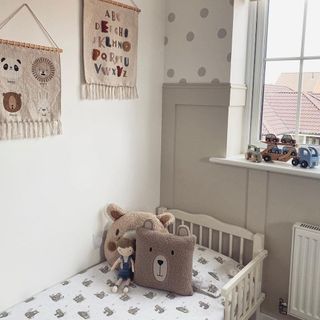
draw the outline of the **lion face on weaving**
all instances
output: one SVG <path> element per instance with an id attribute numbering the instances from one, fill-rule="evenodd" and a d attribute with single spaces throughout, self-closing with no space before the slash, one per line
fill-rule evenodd
<path id="1" fill-rule="evenodd" d="M 48 82 L 54 77 L 55 73 L 55 69 L 53 63 L 47 58 L 42 57 L 37 59 L 33 62 L 32 69 L 33 76 L 41 83 L 45 83 Z"/>

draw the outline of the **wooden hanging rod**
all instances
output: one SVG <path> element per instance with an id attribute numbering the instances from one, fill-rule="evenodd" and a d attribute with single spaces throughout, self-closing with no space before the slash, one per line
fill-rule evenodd
<path id="1" fill-rule="evenodd" d="M 122 3 L 116 2 L 118 1 L 108 0 L 100 0 L 100 1 L 115 5 L 116 6 L 117 6 L 127 9 L 135 11 L 139 13 L 142 12 L 140 11 L 142 10 L 137 7 L 132 6 Z"/>
<path id="2" fill-rule="evenodd" d="M 62 53 L 63 51 L 62 49 L 53 47 L 50 47 L 39 45 L 28 43 L 21 42 L 8 40 L 2 39 L 0 39 L 0 44 L 4 44 L 9 45 L 26 48 L 42 50 L 46 51 Z"/>

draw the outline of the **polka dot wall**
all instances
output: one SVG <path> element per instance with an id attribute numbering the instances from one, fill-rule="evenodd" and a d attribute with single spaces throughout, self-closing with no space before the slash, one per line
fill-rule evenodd
<path id="1" fill-rule="evenodd" d="M 165 82 L 174 83 L 212 83 L 217 84 L 221 82 L 230 82 L 231 43 L 232 39 L 233 0 L 167 0 L 166 5 L 167 10 L 166 33 L 164 40 L 165 52 L 166 59 Z"/>

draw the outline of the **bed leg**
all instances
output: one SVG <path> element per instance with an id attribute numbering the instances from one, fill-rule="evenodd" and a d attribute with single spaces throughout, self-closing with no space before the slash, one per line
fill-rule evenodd
<path id="1" fill-rule="evenodd" d="M 256 311 L 255 315 L 255 319 L 258 320 L 260 320 L 261 319 L 260 306 L 259 306 Z"/>

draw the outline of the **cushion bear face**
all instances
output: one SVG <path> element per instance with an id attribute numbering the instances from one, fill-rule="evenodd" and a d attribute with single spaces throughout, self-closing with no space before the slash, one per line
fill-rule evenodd
<path id="1" fill-rule="evenodd" d="M 118 259 L 119 255 L 116 249 L 117 247 L 117 243 L 121 237 L 125 237 L 130 238 L 135 241 L 136 235 L 136 229 L 142 226 L 146 220 L 152 219 L 155 229 L 161 232 L 168 233 L 167 228 L 174 221 L 174 217 L 171 213 L 167 213 L 167 212 L 157 216 L 151 213 L 147 212 L 127 212 L 118 206 L 114 204 L 110 204 L 107 208 L 106 215 L 114 221 L 108 229 L 104 245 L 104 251 L 106 259 L 111 266 Z"/>
<path id="2" fill-rule="evenodd" d="M 9 58 L 7 57 L 2 57 L 0 61 L 0 76 L 6 79 L 10 82 L 15 82 L 21 76 L 22 72 L 22 64 L 20 59 Z"/>
<path id="3" fill-rule="evenodd" d="M 195 242 L 195 237 L 190 235 L 188 227 L 181 225 L 178 229 L 178 235 L 165 234 L 155 231 L 153 225 L 153 221 L 146 221 L 143 227 L 137 230 L 136 258 L 135 279 L 136 283 L 143 286 L 170 291 L 183 295 L 190 295 L 193 293 L 192 286 L 192 261 Z"/>

